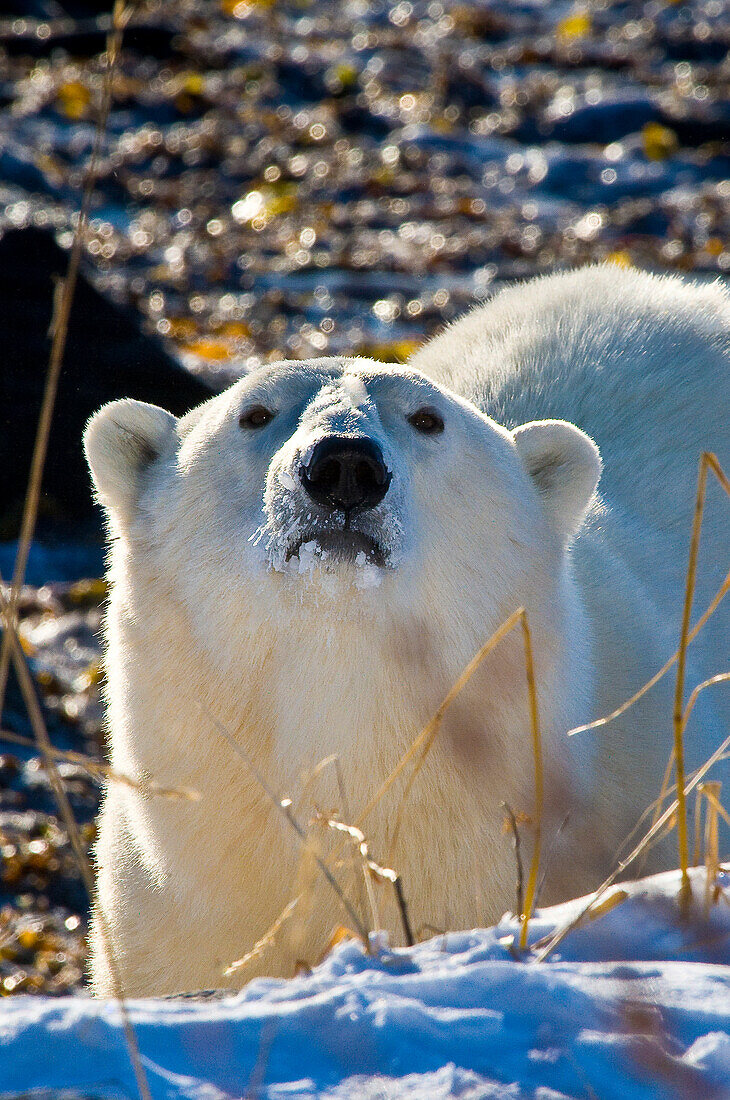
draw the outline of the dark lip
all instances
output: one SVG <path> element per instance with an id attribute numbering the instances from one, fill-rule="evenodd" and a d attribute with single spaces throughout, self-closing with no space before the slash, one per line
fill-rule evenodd
<path id="1" fill-rule="evenodd" d="M 301 546 L 310 542 L 315 542 L 326 552 L 332 553 L 336 560 L 354 562 L 359 553 L 364 553 L 368 563 L 383 567 L 386 563 L 387 555 L 381 544 L 374 538 L 360 531 L 353 529 L 318 530 L 314 529 L 306 532 L 289 547 L 286 553 L 287 562 L 297 554 Z"/>

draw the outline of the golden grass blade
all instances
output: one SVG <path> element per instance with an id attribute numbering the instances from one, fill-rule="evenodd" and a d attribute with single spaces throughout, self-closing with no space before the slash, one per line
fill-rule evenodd
<path id="1" fill-rule="evenodd" d="M 288 903 L 270 927 L 264 934 L 244 956 L 233 962 L 223 970 L 224 977 L 230 977 L 246 967 L 251 962 L 262 955 L 273 943 L 280 929 L 292 915 L 300 901 L 300 894 Z"/>
<path id="2" fill-rule="evenodd" d="M 364 820 L 368 817 L 419 750 L 423 747 L 425 756 L 437 734 L 446 711 L 453 701 L 469 681 L 485 658 L 514 627 L 520 620 L 523 609 L 519 608 L 496 630 L 466 667 L 459 678 L 446 695 L 432 718 L 412 743 L 395 768 L 387 778 L 362 812 L 357 822 L 358 827 L 362 828 Z"/>
<path id="3" fill-rule="evenodd" d="M 363 861 L 363 871 L 369 895 L 372 897 L 370 878 L 372 876 L 381 881 L 388 882 L 392 885 L 395 893 L 407 946 L 413 946 L 415 941 L 411 927 L 400 877 L 394 870 L 379 865 L 370 858 L 366 839 L 362 831 L 355 826 L 348 825 L 335 819 L 326 819 L 326 825 L 333 830 L 344 833 L 351 839 Z M 376 921 L 375 930 L 378 931 L 377 912 L 373 898 L 371 903 Z"/>
<path id="4" fill-rule="evenodd" d="M 686 665 L 686 655 L 690 625 L 691 609 L 694 596 L 699 545 L 706 490 L 708 454 L 704 451 L 700 459 L 697 490 L 693 521 L 679 644 L 673 713 L 673 726 L 678 812 L 677 823 L 679 860 L 681 875 L 680 906 L 686 909 L 691 896 L 691 885 L 688 872 L 689 860 L 684 772 L 683 715 L 684 707 L 683 703 Z"/>
<path id="5" fill-rule="evenodd" d="M 568 731 L 568 736 L 572 736 L 605 726 L 625 713 L 661 680 L 671 669 L 678 659 L 679 651 L 677 650 L 664 666 L 633 695 L 616 709 L 608 714 L 589 723 L 575 727 Z M 730 590 L 730 570 L 715 596 L 704 613 L 689 633 L 687 640 L 688 644 L 694 640 Z"/>
<path id="6" fill-rule="evenodd" d="M 536 962 L 544 961 L 560 943 L 580 922 L 613 884 L 620 873 L 629 867 L 658 836 L 677 809 L 679 802 L 675 799 L 666 809 L 628 856 L 623 859 L 591 896 L 587 904 L 576 917 L 557 931 L 535 958 Z M 696 772 L 685 788 L 685 796 L 698 786 L 712 766 L 724 757 L 730 746 L 730 734 Z"/>
<path id="7" fill-rule="evenodd" d="M 701 784 L 702 792 L 707 800 L 713 807 L 719 816 L 730 826 L 730 816 L 721 803 L 719 796 L 719 792 L 722 784 L 719 782 Z"/>
<path id="8" fill-rule="evenodd" d="M 606 898 L 600 903 L 591 908 L 587 916 L 591 922 L 604 916 L 626 900 L 628 899 L 629 895 L 627 891 L 620 889 L 613 894 Z"/>
<path id="9" fill-rule="evenodd" d="M 167 788 L 152 780 L 135 780 L 123 773 L 117 771 L 85 754 L 73 751 L 61 750 L 50 744 L 49 751 L 54 759 L 75 764 L 83 768 L 94 778 L 117 783 L 147 795 L 151 795 L 173 800 L 199 801 L 200 793 L 190 788 Z M 34 739 L 8 731 L 0 729 L 0 740 L 32 748 L 37 747 L 37 743 Z"/>
<path id="10" fill-rule="evenodd" d="M 261 774 L 248 754 L 231 735 L 227 729 L 206 708 L 200 707 L 207 718 L 230 745 L 246 766 L 250 773 L 275 807 L 287 820 L 303 846 L 307 846 L 307 835 L 294 815 L 290 799 L 278 797 Z M 332 889 L 341 902 L 363 942 L 367 948 L 368 942 L 367 931 L 345 894 L 342 888 L 322 858 L 315 853 L 314 858 L 321 872 Z"/>
<path id="11" fill-rule="evenodd" d="M 701 692 L 716 684 L 730 681 L 730 671 L 718 674 L 707 679 L 696 686 L 692 691 L 683 715 L 683 722 L 685 726 Z"/>
<path id="12" fill-rule="evenodd" d="M 527 615 L 523 608 L 521 616 L 524 644 L 526 674 L 528 690 L 535 778 L 534 846 L 525 896 L 525 902 L 520 935 L 520 949 L 526 950 L 528 935 L 528 924 L 535 901 L 541 849 L 542 821 L 544 790 L 542 752 L 531 636 Z"/>
<path id="13" fill-rule="evenodd" d="M 678 660 L 680 652 L 679 648 L 662 668 L 631 697 L 609 714 L 586 724 L 574 728 L 568 731 L 568 737 L 604 726 L 623 714 L 656 685 Z M 692 629 L 688 631 L 686 638 L 687 645 L 695 639 L 705 624 L 713 614 L 730 589 L 730 570 L 726 576 L 711 603 Z M 700 461 L 701 478 L 702 470 L 711 469 L 728 496 L 730 496 L 730 481 L 724 473 L 715 455 L 709 452 L 703 452 Z M 696 501 L 695 516 L 697 511 Z"/>
<path id="14" fill-rule="evenodd" d="M 674 768 L 675 752 L 674 745 L 670 752 L 668 760 L 663 777 L 659 796 L 652 805 L 652 815 L 651 826 L 655 824 L 662 811 L 663 804 L 670 792 L 670 779 Z M 645 861 L 644 861 L 637 867 L 636 874 L 640 874 L 643 869 Z M 671 791 L 676 790 L 676 785 L 671 785 Z M 644 818 L 643 814 L 640 823 Z"/>
<path id="15" fill-rule="evenodd" d="M 709 917 L 719 866 L 719 837 L 718 820 L 720 812 L 727 818 L 719 798 L 722 783 L 714 781 L 701 784 L 708 808 L 706 812 L 704 844 L 704 857 L 706 872 L 705 883 L 704 902 L 705 916 Z"/>
<path id="16" fill-rule="evenodd" d="M 32 459 L 11 586 L 9 620 L 15 623 L 18 596 L 24 579 L 28 556 L 36 522 L 48 442 L 65 347 L 72 304 L 80 265 L 83 241 L 96 182 L 102 143 L 106 131 L 112 99 L 113 79 L 123 32 L 134 5 L 125 6 L 121 0 L 115 0 L 111 29 L 106 42 L 106 67 L 104 75 L 101 107 L 95 130 L 94 144 L 85 175 L 81 204 L 66 275 L 55 293 L 51 330 L 52 343 Z M 8 634 L 5 630 L 0 649 L 0 714 L 3 709 L 10 658 Z"/>
<path id="17" fill-rule="evenodd" d="M 521 853 L 521 840 L 517 820 L 512 808 L 506 802 L 502 802 L 502 806 L 506 813 L 509 826 L 512 833 L 516 868 L 516 914 L 518 917 L 524 912 L 524 874 Z"/>

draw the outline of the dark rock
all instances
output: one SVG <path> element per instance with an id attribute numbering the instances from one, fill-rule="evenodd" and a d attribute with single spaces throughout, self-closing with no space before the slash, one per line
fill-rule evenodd
<path id="1" fill-rule="evenodd" d="M 615 98 L 595 104 L 584 103 L 571 112 L 567 117 L 551 118 L 548 112 L 540 124 L 545 139 L 573 144 L 590 142 L 604 144 L 619 140 L 627 135 L 641 130 L 644 125 L 658 119 L 660 114 L 659 108 L 650 95 L 628 95 L 622 99 Z"/>
<path id="2" fill-rule="evenodd" d="M 42 486 L 41 521 L 79 524 L 96 517 L 80 438 L 86 421 L 100 405 L 115 398 L 130 397 L 161 405 L 179 416 L 211 395 L 208 387 L 178 366 L 157 341 L 142 333 L 137 317 L 108 300 L 80 273 L 73 305 Z M 68 257 L 48 230 L 30 229 L 8 231 L 0 242 L 0 327 L 4 341 L 4 359 L 0 377 L 0 539 L 14 538 L 18 531 L 50 353 L 49 327 L 51 318 L 54 281 L 66 272 Z"/>
<path id="3" fill-rule="evenodd" d="M 75 58 L 90 58 L 105 50 L 109 27 L 93 19 L 82 19 L 70 27 L 65 23 L 49 23 L 50 34 L 42 39 L 31 30 L 26 33 L 0 34 L 0 45 L 9 56 L 28 56 L 36 58 L 50 58 L 54 51 L 62 50 Z M 140 25 L 131 25 L 123 32 L 123 47 L 128 51 L 162 60 L 176 56 L 179 52 L 174 44 L 178 33 L 174 27 L 145 23 Z"/>

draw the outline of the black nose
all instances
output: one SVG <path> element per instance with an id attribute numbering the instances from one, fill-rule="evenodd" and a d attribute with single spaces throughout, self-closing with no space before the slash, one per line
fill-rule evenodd
<path id="1" fill-rule="evenodd" d="M 308 464 L 300 468 L 300 479 L 306 491 L 315 502 L 329 510 L 360 511 L 375 507 L 387 493 L 392 475 L 386 468 L 380 448 L 371 440 L 366 438 L 326 437 L 315 446 Z"/>

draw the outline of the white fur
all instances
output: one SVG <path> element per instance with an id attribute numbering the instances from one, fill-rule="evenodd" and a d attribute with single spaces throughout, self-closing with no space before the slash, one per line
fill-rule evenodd
<path id="1" fill-rule="evenodd" d="M 122 772 L 200 791 L 199 803 L 148 798 L 112 783 L 101 816 L 97 910 L 104 908 L 126 992 L 142 994 L 224 985 L 223 968 L 253 946 L 308 877 L 300 871 L 297 837 L 219 730 L 223 726 L 279 796 L 292 796 L 299 821 L 336 807 L 356 819 L 480 645 L 520 603 L 527 607 L 532 628 L 546 771 L 546 839 L 572 813 L 551 861 L 546 898 L 586 889 L 604 872 L 614 846 L 657 792 L 670 745 L 670 685 L 663 685 L 612 728 L 568 740 L 566 730 L 615 706 L 654 672 L 675 648 L 699 452 L 710 448 L 728 465 L 727 362 L 730 309 L 723 291 L 606 267 L 555 276 L 505 291 L 433 340 L 405 367 L 335 359 L 264 367 L 178 421 L 136 402 L 112 403 L 94 416 L 85 435 L 89 462 L 113 532 L 107 659 L 112 764 Z M 521 637 L 516 631 L 490 656 L 449 712 L 411 793 L 391 860 L 402 876 L 414 926 L 466 927 L 494 918 L 513 903 L 514 857 L 502 830 L 502 802 L 529 812 L 533 803 L 532 765 Z M 332 433 L 367 437 L 378 444 L 393 481 L 382 503 L 352 520 L 363 547 L 376 538 L 385 563 L 363 548 L 344 561 L 327 549 L 343 517 L 325 517 L 305 494 L 298 474 L 320 439 Z M 288 973 L 298 956 L 314 962 L 334 925 L 347 920 L 320 877 L 313 900 L 306 888 L 296 916 L 254 967 L 229 980 L 235 986 L 255 973 Z M 727 566 L 723 504 L 711 491 L 696 607 L 703 607 Z M 696 708 L 690 761 L 709 753 L 728 725 L 720 689 Z M 727 618 L 721 614 L 691 649 L 690 682 L 720 670 L 726 657 Z M 373 857 L 387 859 L 402 783 L 364 824 Z M 96 991 L 112 991 L 98 915 L 91 936 Z M 444 417 L 443 434 L 420 435 L 406 418 L 425 406 Z M 332 753 L 339 756 L 347 807 L 331 766 L 302 791 L 302 777 Z M 241 428 L 238 417 L 254 404 L 277 412 L 264 429 Z M 350 859 L 335 872 L 346 883 Z"/>

